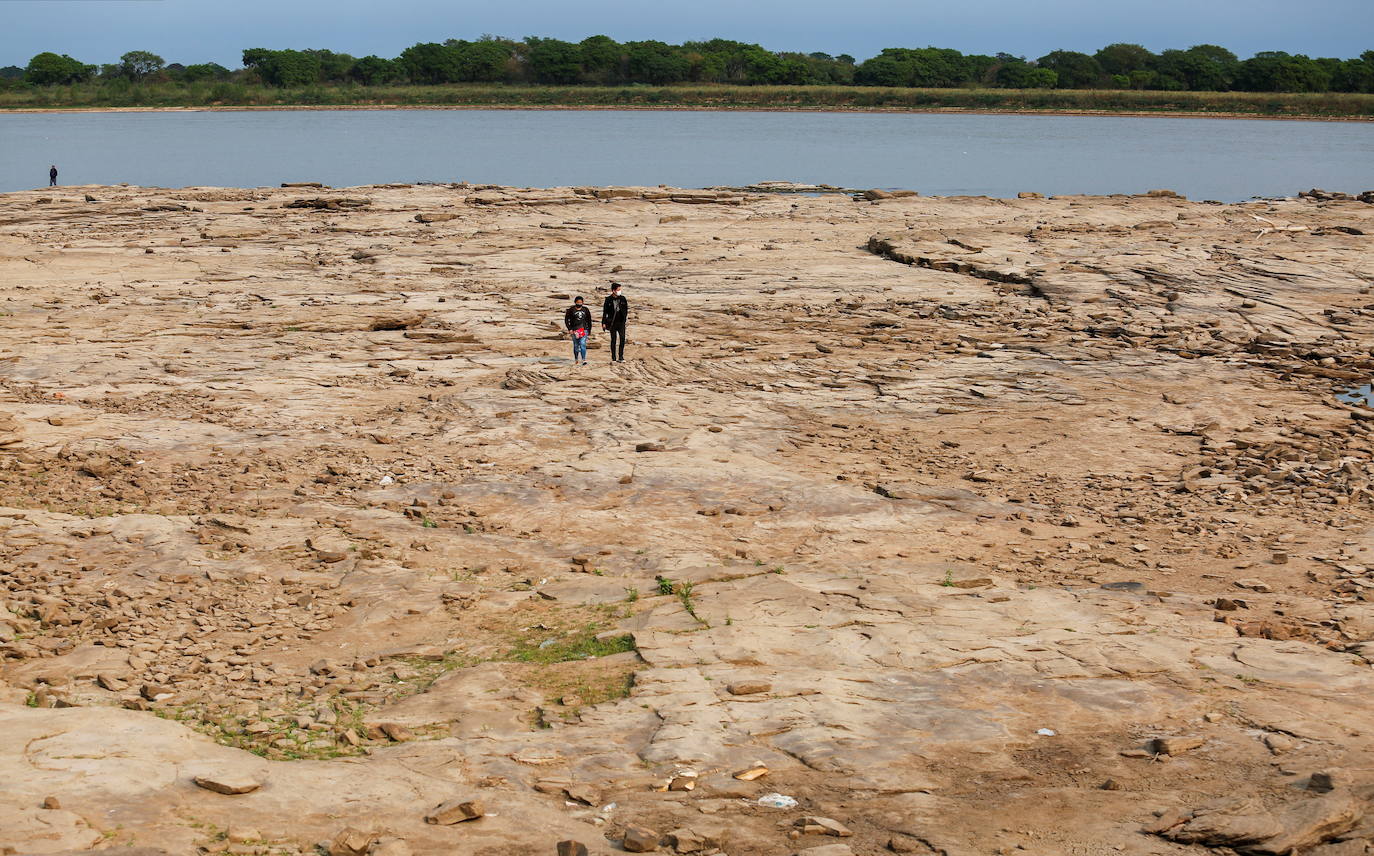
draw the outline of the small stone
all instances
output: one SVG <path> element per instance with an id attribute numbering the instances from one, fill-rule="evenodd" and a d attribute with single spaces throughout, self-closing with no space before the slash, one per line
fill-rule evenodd
<path id="1" fill-rule="evenodd" d="M 145 700 L 152 701 L 159 701 L 171 698 L 173 694 L 170 688 L 164 686 L 153 684 L 145 684 L 140 688 L 140 693 Z"/>
<path id="2" fill-rule="evenodd" d="M 657 851 L 662 837 L 654 830 L 633 825 L 626 828 L 622 842 L 623 849 L 629 852 L 643 853 Z"/>
<path id="3" fill-rule="evenodd" d="M 383 733 L 390 739 L 396 742 L 407 742 L 416 739 L 416 735 L 408 728 L 402 724 L 389 722 L 387 723 L 381 723 L 379 727 Z"/>
<path id="4" fill-rule="evenodd" d="M 695 789 L 697 782 L 697 778 L 694 774 L 690 776 L 680 775 L 672 778 L 668 786 L 668 791 L 684 792 L 691 791 Z"/>
<path id="5" fill-rule="evenodd" d="M 669 845 L 678 853 L 698 853 L 706 849 L 706 841 L 702 836 L 689 829 L 681 828 L 669 832 L 666 836 Z"/>
<path id="6" fill-rule="evenodd" d="M 1287 564 L 1289 560 L 1289 553 L 1282 551 L 1274 551 L 1271 556 L 1271 561 L 1273 564 L 1280 565 Z"/>
<path id="7" fill-rule="evenodd" d="M 1263 740 L 1267 748 L 1275 755 L 1282 754 L 1291 750 L 1297 745 L 1295 740 L 1285 734 L 1266 734 Z"/>
<path id="8" fill-rule="evenodd" d="M 110 674 L 100 674 L 96 680 L 97 684 L 108 691 L 115 692 L 120 692 L 128 688 L 128 683 Z"/>
<path id="9" fill-rule="evenodd" d="M 263 783 L 256 778 L 245 774 L 233 773 L 209 774 L 195 776 L 193 780 L 198 787 L 218 793 L 228 795 L 238 795 L 252 792 L 260 788 Z"/>
<path id="10" fill-rule="evenodd" d="M 229 842 L 237 844 L 244 844 L 263 840 L 261 833 L 256 829 L 250 827 L 232 826 L 227 831 L 226 837 Z"/>
<path id="11" fill-rule="evenodd" d="M 1124 786 L 1117 780 L 1113 778 L 1109 778 L 1104 781 L 1100 787 L 1103 790 L 1116 791 L 1123 790 Z"/>
<path id="12" fill-rule="evenodd" d="M 400 838 L 391 837 L 380 839 L 367 856 L 413 856 L 413 851 L 405 840 Z"/>
<path id="13" fill-rule="evenodd" d="M 377 840 L 378 835 L 353 827 L 347 827 L 336 835 L 328 845 L 328 856 L 366 856 L 373 843 Z"/>
<path id="14" fill-rule="evenodd" d="M 822 834 L 837 837 L 850 837 L 853 833 L 841 823 L 830 818 L 817 816 L 805 816 L 795 821 L 794 825 L 800 828 L 804 834 Z"/>
<path id="15" fill-rule="evenodd" d="M 1205 744 L 1205 739 L 1197 737 L 1167 737 L 1154 739 L 1151 743 L 1151 748 L 1155 754 L 1175 756 L 1200 747 Z"/>
<path id="16" fill-rule="evenodd" d="M 763 681 L 740 681 L 728 684 L 726 688 L 728 693 L 732 695 L 749 695 L 770 692 L 772 688 L 771 683 Z"/>
<path id="17" fill-rule="evenodd" d="M 589 784 L 581 783 L 572 783 L 563 788 L 563 792 L 570 800 L 591 806 L 599 805 L 601 801 L 601 794 L 599 790 Z"/>
<path id="18" fill-rule="evenodd" d="M 42 802 L 41 807 L 46 810 L 61 810 L 61 804 L 57 796 L 48 796 Z"/>
<path id="19" fill-rule="evenodd" d="M 665 447 L 663 443 L 647 442 L 644 442 L 636 444 L 635 449 L 636 452 L 659 452 L 664 451 Z"/>
<path id="20" fill-rule="evenodd" d="M 478 819 L 483 816 L 483 811 L 479 802 L 470 800 L 453 800 L 440 805 L 425 816 L 426 823 L 438 825 L 449 825 Z"/>
<path id="21" fill-rule="evenodd" d="M 557 856 L 588 856 L 588 850 L 585 844 L 574 840 L 564 840 L 557 843 Z"/>
<path id="22" fill-rule="evenodd" d="M 1342 771 L 1321 771 L 1312 773 L 1307 784 L 1307 790 L 1322 793 L 1329 792 L 1345 784 L 1346 777 Z"/>
<path id="23" fill-rule="evenodd" d="M 892 836 L 888 841 L 886 846 L 889 851 L 896 853 L 918 853 L 926 849 L 914 840 L 908 838 L 897 836 Z"/>
<path id="24" fill-rule="evenodd" d="M 754 781 L 766 775 L 770 772 L 769 768 L 761 764 L 756 764 L 733 773 L 733 778 L 742 781 Z"/>
<path id="25" fill-rule="evenodd" d="M 1233 585 L 1237 587 L 1254 591 L 1258 593 L 1270 593 L 1274 590 L 1268 584 L 1261 580 L 1252 578 L 1248 578 L 1234 581 Z"/>

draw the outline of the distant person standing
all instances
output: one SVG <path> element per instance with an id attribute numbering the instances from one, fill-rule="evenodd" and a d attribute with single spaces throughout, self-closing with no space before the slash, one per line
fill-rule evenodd
<path id="1" fill-rule="evenodd" d="M 622 285 L 612 281 L 610 294 L 604 299 L 601 322 L 604 330 L 610 333 L 611 361 L 623 362 L 628 314 L 628 304 L 626 299 L 621 293 Z"/>
<path id="2" fill-rule="evenodd" d="M 57 186 L 58 169 L 55 165 L 51 165 L 49 171 L 50 187 Z"/>
<path id="3" fill-rule="evenodd" d="M 573 357 L 575 365 L 587 365 L 587 340 L 590 334 L 593 320 L 590 310 L 585 306 L 583 297 L 577 296 L 574 301 L 574 305 L 565 310 L 565 326 L 572 340 L 573 346 Z"/>

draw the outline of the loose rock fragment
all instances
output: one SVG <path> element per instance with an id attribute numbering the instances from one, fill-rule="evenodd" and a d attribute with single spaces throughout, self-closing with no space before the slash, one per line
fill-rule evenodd
<path id="1" fill-rule="evenodd" d="M 346 827 L 331 840 L 328 846 L 328 856 L 367 856 L 369 850 L 379 837 L 375 833 L 352 827 Z"/>
<path id="2" fill-rule="evenodd" d="M 727 685 L 727 692 L 733 695 L 749 695 L 769 692 L 773 689 L 771 683 L 759 680 L 751 680 L 749 681 L 743 681 L 733 682 Z"/>
<path id="3" fill-rule="evenodd" d="M 257 778 L 243 773 L 220 773 L 218 774 L 204 774 L 195 776 L 193 780 L 196 785 L 204 789 L 227 795 L 236 795 L 249 793 L 259 789 L 263 783 Z"/>
<path id="4" fill-rule="evenodd" d="M 441 804 L 425 816 L 426 823 L 438 825 L 451 825 L 481 818 L 484 813 L 479 802 L 472 800 L 455 800 Z"/>
<path id="5" fill-rule="evenodd" d="M 1151 748 L 1156 754 L 1173 756 L 1182 754 L 1193 749 L 1199 748 L 1205 744 L 1205 739 L 1198 737 L 1184 736 L 1182 737 L 1166 737 L 1154 739 L 1151 743 Z"/>
<path id="6" fill-rule="evenodd" d="M 660 834 L 649 828 L 637 826 L 627 826 L 622 841 L 622 846 L 625 851 L 640 853 L 658 851 L 661 839 Z"/>
<path id="7" fill-rule="evenodd" d="M 796 820 L 793 824 L 804 834 L 822 834 L 837 837 L 850 837 L 853 833 L 841 823 L 830 818 L 818 816 L 805 816 Z"/>

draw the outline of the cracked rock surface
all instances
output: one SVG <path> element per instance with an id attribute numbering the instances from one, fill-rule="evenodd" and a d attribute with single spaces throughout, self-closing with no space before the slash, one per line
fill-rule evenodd
<path id="1" fill-rule="evenodd" d="M 1219 852 L 1344 856 L 1374 852 L 1374 409 L 1336 400 L 1374 377 L 1374 206 L 1335 198 L 1210 205 L 1173 197 L 927 198 L 634 188 L 521 188 L 390 185 L 339 190 L 98 187 L 0 195 L 0 780 L 0 852 L 333 853 L 692 853 L 1161 854 Z M 559 323 L 574 294 L 598 310 L 609 281 L 624 282 L 632 313 L 626 363 L 610 364 L 604 337 L 593 337 L 590 366 L 574 367 Z"/>

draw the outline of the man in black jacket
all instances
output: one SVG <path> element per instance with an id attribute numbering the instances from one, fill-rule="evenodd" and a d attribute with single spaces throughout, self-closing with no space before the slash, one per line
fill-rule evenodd
<path id="1" fill-rule="evenodd" d="M 57 186 L 57 181 L 58 171 L 56 166 L 52 165 L 49 172 L 50 182 L 50 186 Z"/>
<path id="2" fill-rule="evenodd" d="M 624 351 L 628 313 L 628 304 L 626 299 L 621 293 L 621 284 L 614 282 L 611 285 L 611 292 L 604 300 L 601 321 L 603 329 L 610 333 L 611 361 L 624 361 Z"/>

